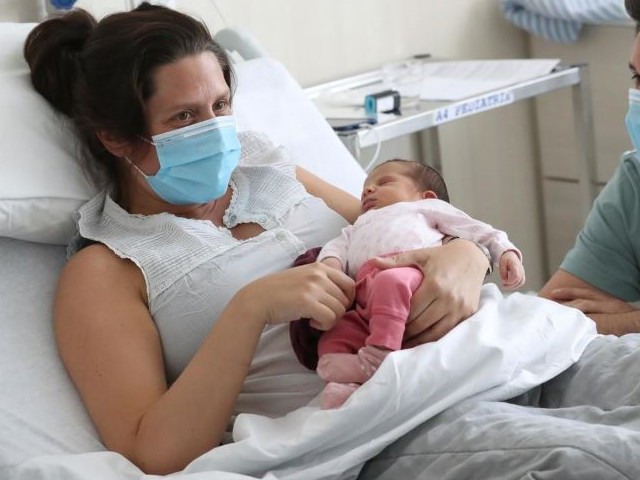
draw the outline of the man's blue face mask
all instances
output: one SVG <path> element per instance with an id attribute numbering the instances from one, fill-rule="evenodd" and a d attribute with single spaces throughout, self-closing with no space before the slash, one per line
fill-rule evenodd
<path id="1" fill-rule="evenodd" d="M 629 89 L 629 108 L 625 120 L 626 126 L 633 145 L 636 151 L 640 152 L 640 90 L 634 89 Z"/>
<path id="2" fill-rule="evenodd" d="M 160 165 L 159 170 L 153 175 L 147 175 L 140 171 L 156 194 L 169 203 L 176 205 L 183 205 L 207 203 L 223 196 L 227 189 L 231 175 L 238 164 L 241 149 L 236 130 L 234 116 L 224 116 L 214 118 L 158 135 L 153 136 L 151 143 L 155 146 Z"/>

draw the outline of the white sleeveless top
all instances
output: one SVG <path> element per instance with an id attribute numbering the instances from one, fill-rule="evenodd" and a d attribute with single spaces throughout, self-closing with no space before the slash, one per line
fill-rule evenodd
<path id="1" fill-rule="evenodd" d="M 290 267 L 295 258 L 309 248 L 321 246 L 340 232 L 347 222 L 318 198 L 309 195 L 295 177 L 295 167 L 283 147 L 275 147 L 266 136 L 252 132 L 239 134 L 243 155 L 231 179 L 232 199 L 223 219 L 224 227 L 217 227 L 211 221 L 182 218 L 166 213 L 147 216 L 129 214 L 103 192 L 82 207 L 78 213 L 79 236 L 102 243 L 119 256 L 133 261 L 140 269 L 145 279 L 151 314 L 161 337 L 167 378 L 171 382 L 177 378 L 190 360 L 232 296 L 243 286 L 252 280 Z M 236 413 L 249 412 L 276 416 L 303 405 L 319 392 L 324 384 L 314 372 L 306 369 L 298 363 L 289 342 L 288 325 L 266 326 L 236 407 Z M 236 240 L 228 229 L 240 223 L 258 223 L 266 230 L 252 239 Z"/>

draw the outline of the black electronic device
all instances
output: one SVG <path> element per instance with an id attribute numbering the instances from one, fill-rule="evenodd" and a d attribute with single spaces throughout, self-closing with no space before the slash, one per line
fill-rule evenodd
<path id="1" fill-rule="evenodd" d="M 349 118 L 327 118 L 327 121 L 329 124 L 335 131 L 340 132 L 356 130 L 360 128 L 364 125 L 372 125 L 376 123 L 376 119 L 372 118 L 365 117 Z"/>

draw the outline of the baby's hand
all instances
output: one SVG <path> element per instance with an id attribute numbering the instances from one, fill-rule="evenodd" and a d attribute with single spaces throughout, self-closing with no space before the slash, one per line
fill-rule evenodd
<path id="1" fill-rule="evenodd" d="M 524 267 L 518 255 L 514 251 L 510 250 L 503 253 L 499 261 L 499 269 L 504 288 L 511 290 L 521 287 L 525 282 L 525 272 Z"/>

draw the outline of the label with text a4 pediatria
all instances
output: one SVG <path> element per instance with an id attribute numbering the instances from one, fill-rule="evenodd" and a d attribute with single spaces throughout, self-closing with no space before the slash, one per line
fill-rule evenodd
<path id="1" fill-rule="evenodd" d="M 495 92 L 456 103 L 439 109 L 434 112 L 434 123 L 436 125 L 458 119 L 462 117 L 473 115 L 480 112 L 489 110 L 509 104 L 514 102 L 514 93 L 510 90 L 503 90 L 505 91 Z"/>

